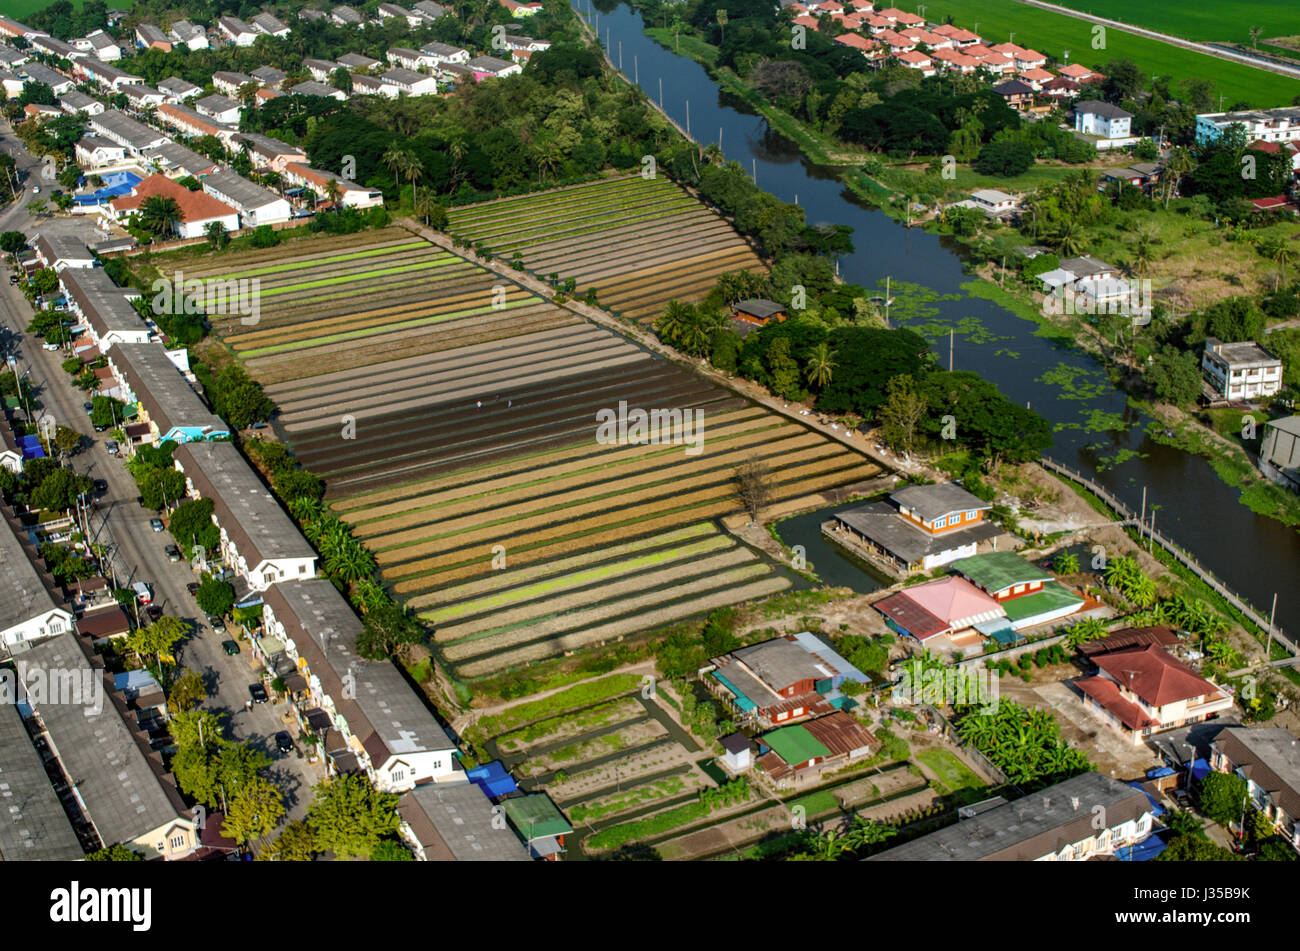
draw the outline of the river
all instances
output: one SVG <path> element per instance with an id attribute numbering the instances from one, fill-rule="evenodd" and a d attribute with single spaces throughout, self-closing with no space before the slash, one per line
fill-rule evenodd
<path id="1" fill-rule="evenodd" d="M 947 357 L 946 326 L 957 329 L 954 368 L 974 371 L 997 384 L 1007 397 L 1033 407 L 1058 427 L 1049 455 L 1090 476 L 1136 510 L 1146 487 L 1148 511 L 1155 507 L 1157 527 L 1181 544 L 1229 585 L 1266 613 L 1275 592 L 1278 596 L 1277 621 L 1284 630 L 1300 632 L 1300 602 L 1290 598 L 1300 560 L 1300 532 L 1256 514 L 1237 501 L 1238 492 L 1221 481 L 1205 459 L 1156 443 L 1144 435 L 1150 419 L 1128 407 L 1124 392 L 1110 384 L 1094 358 L 1035 334 L 1039 326 L 990 301 L 966 296 L 960 285 L 971 280 L 955 242 L 903 226 L 858 200 L 839 180 L 835 170 L 814 166 L 791 141 L 771 130 L 764 119 L 718 87 L 699 64 L 666 49 L 643 34 L 641 14 L 622 3 L 610 12 L 591 11 L 591 21 L 614 61 L 658 103 L 661 85 L 663 109 L 700 142 L 720 142 L 726 157 L 753 171 L 758 185 L 783 200 L 801 204 L 810 223 L 838 223 L 853 226 L 855 251 L 839 260 L 842 278 L 872 289 L 885 278 L 925 286 L 946 298 L 923 305 L 929 312 L 903 325 L 924 325 L 942 361 Z M 1099 412 L 1123 423 L 1122 427 L 1089 432 L 1088 420 Z M 1040 381 L 1049 370 L 1055 380 L 1074 380 L 1073 385 Z M 570 0 L 586 16 L 588 0 Z"/>

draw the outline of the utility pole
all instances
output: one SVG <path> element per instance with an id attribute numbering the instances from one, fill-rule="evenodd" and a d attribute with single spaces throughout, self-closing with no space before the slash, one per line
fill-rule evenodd
<path id="1" fill-rule="evenodd" d="M 639 86 L 639 71 L 638 56 L 634 54 L 634 83 Z"/>
<path id="2" fill-rule="evenodd" d="M 662 79 L 662 75 L 659 79 L 659 104 L 661 111 L 663 107 L 663 98 Z"/>
<path id="3" fill-rule="evenodd" d="M 889 311 L 891 302 L 890 291 L 890 276 L 887 274 L 886 281 L 885 308 L 885 318 L 886 328 L 890 328 Z"/>
<path id="4" fill-rule="evenodd" d="M 622 52 L 622 45 L 621 40 L 618 45 L 619 67 L 620 73 L 623 69 Z"/>
<path id="5" fill-rule="evenodd" d="M 686 132 L 688 139 L 690 136 L 690 120 L 689 99 L 686 99 Z"/>
<path id="6" fill-rule="evenodd" d="M 1271 642 L 1273 637 L 1277 600 L 1277 593 L 1275 592 L 1273 596 L 1272 607 L 1270 614 L 1269 627 L 1268 626 L 1265 660 L 1266 665 L 1271 658 Z"/>
<path id="7" fill-rule="evenodd" d="M 1148 537 L 1148 552 L 1150 552 L 1154 541 L 1156 512 L 1153 506 L 1153 508 L 1150 529 L 1150 534 Z"/>
<path id="8" fill-rule="evenodd" d="M 949 372 L 953 372 L 954 362 L 955 338 L 955 332 L 950 329 L 949 366 L 948 368 Z"/>
<path id="9" fill-rule="evenodd" d="M 752 175 L 753 181 L 755 185 L 757 184 L 756 169 L 756 158 L 753 158 L 752 163 Z"/>
<path id="10" fill-rule="evenodd" d="M 1144 531 L 1145 523 L 1145 515 L 1147 488 L 1144 484 L 1142 494 L 1141 512 L 1139 522 L 1140 540 Z"/>

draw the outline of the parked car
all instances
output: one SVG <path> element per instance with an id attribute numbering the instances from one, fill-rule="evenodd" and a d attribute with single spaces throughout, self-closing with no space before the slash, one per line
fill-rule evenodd
<path id="1" fill-rule="evenodd" d="M 294 747 L 293 741 L 291 735 L 286 731 L 278 731 L 275 736 L 277 747 L 281 753 L 288 753 L 293 751 Z"/>
<path id="2" fill-rule="evenodd" d="M 102 479 L 94 479 L 93 483 L 96 493 L 102 493 L 108 491 L 108 484 L 106 480 Z"/>
<path id="3" fill-rule="evenodd" d="M 19 277 L 15 274 L 11 274 L 9 277 L 9 284 L 12 286 L 19 284 Z"/>
<path id="4" fill-rule="evenodd" d="M 149 604 L 146 608 L 146 613 L 151 621 L 157 621 L 163 614 L 161 607 L 155 604 Z"/>
<path id="5" fill-rule="evenodd" d="M 48 341 L 43 343 L 43 349 L 51 352 L 60 350 L 60 344 Z"/>
<path id="6" fill-rule="evenodd" d="M 153 596 L 152 590 L 150 586 L 143 582 L 133 582 L 132 589 L 135 593 L 138 601 L 142 604 L 148 604 L 152 602 Z"/>
<path id="7" fill-rule="evenodd" d="M 249 691 L 251 698 L 254 703 L 266 703 L 268 699 L 267 689 L 260 683 L 249 685 Z"/>
<path id="8" fill-rule="evenodd" d="M 114 440 L 107 440 L 105 443 L 105 449 L 110 455 L 117 456 L 119 455 L 119 448 L 118 443 Z"/>
<path id="9" fill-rule="evenodd" d="M 83 403 L 83 408 L 87 415 L 91 414 L 93 410 L 93 403 L 88 401 Z"/>
<path id="10" fill-rule="evenodd" d="M 224 618 L 205 613 L 205 618 L 209 626 L 215 630 L 220 630 L 225 627 Z"/>
<path id="11" fill-rule="evenodd" d="M 155 517 L 150 519 L 150 527 L 155 532 L 162 532 L 164 529 L 164 524 L 160 518 Z"/>
<path id="12" fill-rule="evenodd" d="M 188 592 L 192 595 L 196 595 L 198 590 L 200 586 L 198 582 L 189 582 L 186 586 Z"/>
<path id="13" fill-rule="evenodd" d="M 240 654 L 240 647 L 237 641 L 233 640 L 226 640 L 221 643 L 226 655 L 233 656 Z"/>
<path id="14" fill-rule="evenodd" d="M 182 554 L 179 548 L 174 544 L 169 544 L 164 548 L 170 562 L 179 562 L 182 558 Z"/>

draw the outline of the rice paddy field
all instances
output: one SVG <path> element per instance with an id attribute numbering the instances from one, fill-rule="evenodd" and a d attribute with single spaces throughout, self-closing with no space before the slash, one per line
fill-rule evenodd
<path id="1" fill-rule="evenodd" d="M 1250 28 L 1258 27 L 1262 30 L 1261 37 L 1287 36 L 1300 32 L 1300 20 L 1293 0 L 1235 0 L 1230 5 L 1212 0 L 1190 0 L 1174 5 L 1164 0 L 1053 0 L 1061 6 L 1199 42 L 1235 42 L 1250 45 Z"/>
<path id="2" fill-rule="evenodd" d="M 770 505 L 868 481 L 880 471 L 861 454 L 799 423 L 761 408 L 490 271 L 396 227 L 339 238 L 309 238 L 264 251 L 210 256 L 185 266 L 185 278 L 260 280 L 262 317 L 252 326 L 217 316 L 217 334 L 277 404 L 276 428 L 306 468 L 324 478 L 331 508 L 374 553 L 384 584 L 432 626 L 438 658 L 459 678 L 468 681 L 631 636 L 717 608 L 775 594 L 794 582 L 774 564 L 721 529 L 719 519 L 741 509 L 734 478 L 740 464 L 759 459 L 769 467 Z M 598 439 L 597 412 L 620 406 L 696 413 L 698 439 L 661 442 Z M 711 246 L 736 247 L 735 233 L 718 234 L 716 218 L 679 208 L 701 231 L 683 230 L 676 243 L 709 257 Z M 675 208 L 685 193 L 647 182 Z M 517 207 L 514 231 L 540 219 Z M 659 276 L 657 294 L 671 293 L 676 284 Z"/>
<path id="3" fill-rule="evenodd" d="M 486 245 L 494 255 L 511 261 L 519 254 L 526 269 L 543 278 L 555 273 L 561 279 L 574 278 L 579 296 L 595 287 L 599 303 L 621 315 L 646 324 L 659 316 L 668 300 L 696 301 L 706 295 L 723 272 L 745 269 L 765 274 L 765 264 L 728 223 L 665 178 L 645 179 L 637 175 L 456 208 L 450 212 L 449 232 L 476 245 Z"/>

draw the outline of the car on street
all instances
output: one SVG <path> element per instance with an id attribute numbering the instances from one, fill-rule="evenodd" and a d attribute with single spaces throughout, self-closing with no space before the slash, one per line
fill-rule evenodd
<path id="1" fill-rule="evenodd" d="M 36 194 L 40 194 L 41 190 L 40 186 L 34 186 L 33 189 L 33 193 Z"/>
<path id="2" fill-rule="evenodd" d="M 251 698 L 254 703 L 266 703 L 268 699 L 267 691 L 261 683 L 249 685 L 249 691 Z"/>
<path id="3" fill-rule="evenodd" d="M 118 443 L 114 440 L 107 440 L 105 443 L 105 449 L 110 455 L 117 456 L 119 455 L 119 448 Z"/>
<path id="4" fill-rule="evenodd" d="M 108 491 L 108 484 L 106 480 L 102 479 L 94 479 L 93 483 L 96 493 L 102 493 Z"/>
<path id="5" fill-rule="evenodd" d="M 234 656 L 240 654 L 240 647 L 237 641 L 233 640 L 226 640 L 222 642 L 222 647 L 225 653 L 230 656 Z"/>
<path id="6" fill-rule="evenodd" d="M 150 519 L 150 527 L 155 532 L 162 532 L 164 529 L 164 524 L 160 518 L 155 517 Z"/>
<path id="7" fill-rule="evenodd" d="M 19 277 L 15 274 L 11 274 L 9 277 L 9 282 L 11 286 L 17 285 L 19 282 Z"/>
<path id="8" fill-rule="evenodd" d="M 149 604 L 146 608 L 146 613 L 150 620 L 156 622 L 163 614 L 161 607 L 155 604 Z"/>
<path id="9" fill-rule="evenodd" d="M 60 345 L 57 343 L 46 341 L 43 345 L 43 349 L 51 352 L 60 350 Z"/>
<path id="10" fill-rule="evenodd" d="M 288 753 L 293 751 L 294 747 L 293 741 L 291 735 L 286 731 L 278 731 L 275 736 L 277 747 L 281 753 Z"/>
<path id="11" fill-rule="evenodd" d="M 91 414 L 93 410 L 93 403 L 88 401 L 83 403 L 83 408 L 87 415 Z"/>
<path id="12" fill-rule="evenodd" d="M 215 630 L 223 630 L 225 626 L 224 619 L 223 617 L 216 616 L 209 614 L 205 614 L 205 618 L 209 626 L 210 627 Z"/>
<path id="13" fill-rule="evenodd" d="M 165 552 L 170 562 L 179 562 L 182 558 L 182 554 L 179 548 L 174 544 L 170 544 L 165 547 Z"/>
<path id="14" fill-rule="evenodd" d="M 190 582 L 185 585 L 187 590 L 192 596 L 197 594 L 197 592 L 200 586 L 198 582 Z"/>
<path id="15" fill-rule="evenodd" d="M 133 582 L 132 589 L 135 593 L 138 601 L 142 604 L 148 604 L 152 602 L 153 594 L 151 587 L 147 584 L 143 582 Z"/>

